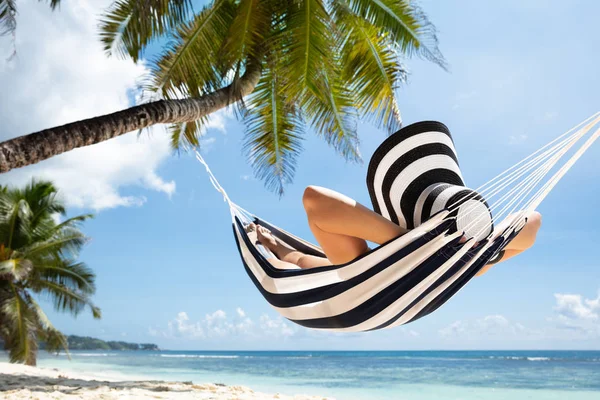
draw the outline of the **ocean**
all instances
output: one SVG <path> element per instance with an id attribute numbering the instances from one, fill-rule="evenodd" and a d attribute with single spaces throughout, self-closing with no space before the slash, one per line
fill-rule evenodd
<path id="1" fill-rule="evenodd" d="M 600 399 L 600 351 L 277 351 L 165 351 L 133 352 L 103 351 L 74 351 L 70 362 L 64 355 L 53 356 L 40 351 L 38 366 L 93 373 L 97 375 L 108 374 L 121 376 L 125 379 L 151 379 L 221 383 L 229 385 L 245 385 L 257 391 L 271 393 L 323 395 L 342 400 L 418 399 L 422 400 L 439 399 L 508 399 L 512 400 L 567 399 Z"/>

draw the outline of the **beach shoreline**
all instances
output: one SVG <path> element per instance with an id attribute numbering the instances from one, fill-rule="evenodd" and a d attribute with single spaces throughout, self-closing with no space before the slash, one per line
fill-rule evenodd
<path id="1" fill-rule="evenodd" d="M 320 396 L 271 394 L 256 392 L 250 388 L 243 386 L 229 386 L 219 383 L 178 382 L 147 379 L 124 380 L 122 376 L 108 372 L 100 374 L 88 373 L 82 373 L 54 368 L 31 367 L 23 365 L 0 362 L 0 398 L 13 400 L 36 399 L 42 400 L 75 398 L 86 399 L 178 399 L 248 400 L 269 399 L 294 400 L 333 400 L 333 398 Z"/>

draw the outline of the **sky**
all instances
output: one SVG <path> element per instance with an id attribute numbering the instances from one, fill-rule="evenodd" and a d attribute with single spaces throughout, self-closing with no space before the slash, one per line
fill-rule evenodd
<path id="1" fill-rule="evenodd" d="M 233 240 L 228 210 L 219 193 L 213 189 L 201 165 L 188 154 L 172 154 L 165 128 L 158 126 L 139 136 L 134 132 L 107 142 L 78 150 L 0 176 L 0 183 L 22 185 L 34 176 L 54 180 L 68 205 L 70 215 L 93 212 L 96 218 L 86 223 L 83 230 L 91 239 L 80 256 L 97 274 L 97 292 L 93 299 L 103 312 L 102 320 L 94 320 L 88 311 L 75 318 L 54 312 L 50 303 L 43 303 L 51 320 L 65 333 L 136 342 L 153 342 L 166 349 L 318 350 L 323 349 L 600 349 L 600 262 L 597 258 L 600 212 L 596 206 L 600 185 L 600 144 L 593 146 L 540 206 L 544 224 L 534 248 L 475 279 L 434 314 L 403 327 L 368 333 L 339 334 L 305 329 L 279 317 L 253 286 L 243 269 Z M 417 58 L 403 60 L 410 72 L 409 79 L 397 91 L 404 124 L 427 119 L 443 121 L 452 132 L 467 185 L 477 187 L 600 109 L 600 78 L 598 74 L 600 38 L 596 30 L 600 4 L 592 0 L 572 2 L 531 0 L 437 2 L 429 0 L 419 2 L 439 31 L 440 48 L 449 63 L 449 72 Z M 149 71 L 148 59 L 161 48 L 157 43 L 140 63 L 105 56 L 98 38 L 97 19 L 109 2 L 102 0 L 64 0 L 59 11 L 52 13 L 44 2 L 20 1 L 16 39 L 0 38 L 0 140 L 125 108 L 138 98 L 137 85 Z M 367 160 L 387 134 L 366 122 L 359 125 L 363 164 L 347 164 L 326 143 L 308 131 L 294 181 L 282 198 L 262 187 L 242 154 L 241 143 L 245 126 L 230 112 L 221 112 L 212 117 L 202 140 L 202 153 L 234 202 L 304 238 L 313 240 L 301 203 L 302 190 L 310 184 L 328 187 L 370 205 L 365 181 Z M 7 60 L 15 45 L 17 56 Z"/>

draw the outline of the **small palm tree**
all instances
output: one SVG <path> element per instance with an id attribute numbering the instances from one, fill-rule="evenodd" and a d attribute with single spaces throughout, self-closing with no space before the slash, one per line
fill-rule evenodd
<path id="1" fill-rule="evenodd" d="M 65 216 L 65 206 L 57 197 L 57 189 L 49 182 L 33 181 L 23 189 L 0 187 L 0 335 L 11 361 L 35 365 L 39 340 L 44 342 L 48 351 L 67 350 L 66 338 L 53 326 L 36 300 L 39 296 L 53 301 L 55 309 L 77 315 L 86 307 L 90 307 L 94 318 L 101 318 L 100 310 L 90 302 L 90 297 L 95 291 L 95 274 L 83 263 L 76 261 L 78 252 L 87 239 L 78 228 L 91 215 L 83 215 L 56 222 L 56 216 Z"/>
<path id="2" fill-rule="evenodd" d="M 244 147 L 257 175 L 271 188 L 281 193 L 285 184 L 291 181 L 305 128 L 312 128 L 348 160 L 359 160 L 356 118 L 365 117 L 392 132 L 401 125 L 395 92 L 406 75 L 400 56 L 418 54 L 444 67 L 445 63 L 438 49 L 435 29 L 413 0 L 214 0 L 197 14 L 191 12 L 191 0 L 117 0 L 106 13 L 101 24 L 101 37 L 107 53 L 139 59 L 150 41 L 165 37 L 169 39 L 163 51 L 154 62 L 148 89 L 161 99 L 108 115 L 93 118 L 38 132 L 0 143 L 0 172 L 34 163 L 75 148 L 92 144 L 159 123 L 170 123 L 173 147 L 198 146 L 201 128 L 208 115 L 231 104 L 237 104 L 247 125 Z"/>

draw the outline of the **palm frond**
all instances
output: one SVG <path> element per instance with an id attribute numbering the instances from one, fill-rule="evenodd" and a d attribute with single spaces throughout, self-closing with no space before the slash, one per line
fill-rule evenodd
<path id="1" fill-rule="evenodd" d="M 99 318 L 99 309 L 92 303 L 87 295 L 77 290 L 74 290 L 66 285 L 48 280 L 40 280 L 35 284 L 41 294 L 46 296 L 53 302 L 55 311 L 68 312 L 75 316 L 79 314 L 86 306 L 90 307 L 95 318 Z"/>
<path id="2" fill-rule="evenodd" d="M 5 346 L 9 351 L 9 357 L 11 362 L 24 362 L 30 365 L 34 365 L 37 351 L 37 342 L 36 334 L 37 330 L 36 319 L 28 305 L 15 286 L 11 284 L 11 296 L 0 304 L 0 313 L 8 331 L 8 335 L 4 338 L 7 342 Z"/>
<path id="3" fill-rule="evenodd" d="M 333 38 L 329 28 L 329 16 L 322 0 L 307 0 L 305 1 L 289 1 L 290 8 L 285 21 L 286 28 L 283 32 L 284 37 L 276 38 L 285 48 L 285 57 L 280 58 L 279 67 L 285 82 L 284 89 L 288 98 L 299 99 L 300 107 L 304 106 L 305 97 L 309 91 L 315 92 L 319 90 L 317 78 L 321 70 L 328 67 L 333 52 L 332 47 Z"/>
<path id="4" fill-rule="evenodd" d="M 202 135 L 202 130 L 206 121 L 206 117 L 199 120 L 170 125 L 168 129 L 170 133 L 171 139 L 170 145 L 173 150 L 179 150 L 182 146 L 186 146 L 194 148 L 200 146 L 200 138 Z"/>
<path id="5" fill-rule="evenodd" d="M 26 201 L 31 211 L 32 215 L 30 221 L 31 226 L 35 228 L 37 224 L 45 220 L 50 220 L 53 214 L 66 215 L 66 208 L 64 202 L 58 196 L 58 190 L 52 183 L 48 181 L 32 179 L 30 183 L 26 185 L 22 193 L 22 199 Z"/>
<path id="6" fill-rule="evenodd" d="M 152 73 L 152 80 L 149 86 L 150 90 L 161 92 L 165 98 L 177 98 L 183 96 L 200 96 L 203 92 L 218 89 L 221 85 L 224 74 L 218 65 L 219 52 L 234 15 L 235 8 L 232 0 L 217 0 L 211 5 L 206 7 L 188 23 L 180 24 L 171 41 L 165 46 L 166 50 L 156 61 Z"/>
<path id="7" fill-rule="evenodd" d="M 69 218 L 54 226 L 54 232 L 62 231 L 66 229 L 79 229 L 81 224 L 86 221 L 94 218 L 94 214 L 84 214 Z"/>
<path id="8" fill-rule="evenodd" d="M 48 352 L 53 352 L 57 353 L 61 350 L 65 351 L 66 355 L 70 358 L 67 339 L 64 334 L 57 330 L 53 325 L 37 302 L 29 295 L 28 301 L 37 320 L 38 329 L 37 336 L 39 340 L 45 343 L 45 347 Z"/>
<path id="9" fill-rule="evenodd" d="M 281 79 L 270 66 L 263 71 L 263 76 L 249 100 L 246 120 L 247 128 L 244 140 L 244 150 L 250 161 L 258 178 L 264 180 L 266 188 L 277 191 L 281 196 L 284 191 L 284 186 L 292 181 L 295 170 L 296 157 L 301 150 L 301 136 L 303 132 L 303 124 L 295 105 L 287 100 L 283 95 Z"/>
<path id="10" fill-rule="evenodd" d="M 10 204 L 11 208 L 1 210 L 0 212 L 3 216 L 2 220 L 7 222 L 0 225 L 0 237 L 7 248 L 17 247 L 22 244 L 28 242 L 30 235 L 30 221 L 31 211 L 26 201 L 21 198 L 14 203 Z"/>
<path id="11" fill-rule="evenodd" d="M 78 291 L 86 295 L 90 295 L 94 294 L 96 289 L 95 284 L 95 274 L 84 262 L 75 262 L 59 259 L 36 266 L 37 279 L 53 282 Z"/>
<path id="12" fill-rule="evenodd" d="M 77 256 L 81 248 L 88 240 L 84 234 L 73 229 L 71 232 L 63 230 L 47 240 L 35 242 L 18 250 L 19 256 L 27 258 L 34 258 L 51 254 L 56 254 L 63 257 L 73 257 Z"/>
<path id="13" fill-rule="evenodd" d="M 16 0 L 0 0 L 0 36 L 2 36 L 13 33 L 16 28 L 16 14 L 17 16 Z"/>
<path id="14" fill-rule="evenodd" d="M 264 41 L 269 32 L 271 19 L 270 9 L 268 8 L 269 2 L 258 0 L 241 0 L 236 8 L 235 16 L 230 25 L 227 36 L 220 51 L 220 55 L 226 69 L 232 68 L 237 64 L 251 58 L 258 58 L 263 51 L 261 47 L 265 45 Z"/>
<path id="15" fill-rule="evenodd" d="M 409 55 L 415 53 L 430 61 L 434 62 L 446 70 L 447 64 L 439 49 L 436 28 L 413 0 L 334 0 L 347 3 L 354 12 L 373 24 L 384 29 L 392 35 L 392 39 L 398 44 L 402 53 Z"/>
<path id="16" fill-rule="evenodd" d="M 304 106 L 304 110 L 318 134 L 322 135 L 329 144 L 347 160 L 356 162 L 361 161 L 356 119 L 357 115 L 354 105 L 354 95 L 342 82 L 336 70 L 323 69 L 316 78 L 317 92 L 311 92 Z"/>
<path id="17" fill-rule="evenodd" d="M 142 55 L 144 50 L 150 41 L 173 29 L 186 20 L 192 8 L 192 0 L 117 0 L 102 17 L 100 27 L 100 38 L 104 45 L 104 50 L 110 55 L 115 53 L 122 57 L 128 55 L 136 62 Z"/>
<path id="18" fill-rule="evenodd" d="M 402 121 L 399 109 L 397 104 L 395 91 L 401 82 L 405 81 L 407 74 L 399 60 L 388 33 L 382 30 L 355 14 L 343 4 L 338 3 L 335 8 L 336 24 L 341 32 L 345 34 L 340 49 L 343 68 L 342 76 L 346 86 L 356 95 L 356 106 L 363 116 L 371 117 L 380 126 L 385 126 L 390 134 L 400 129 Z"/>

